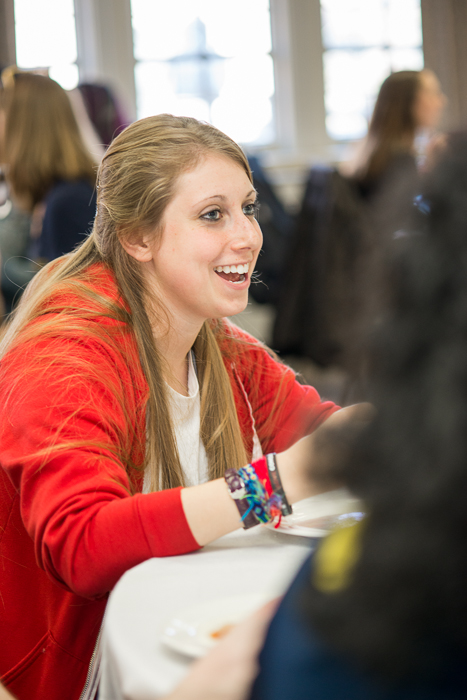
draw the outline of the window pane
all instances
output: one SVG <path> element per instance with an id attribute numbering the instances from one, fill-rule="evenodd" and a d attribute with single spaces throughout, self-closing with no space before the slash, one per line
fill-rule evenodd
<path id="1" fill-rule="evenodd" d="M 146 0 L 132 0 L 131 4 L 134 45 L 134 56 L 137 61 L 164 60 L 185 52 L 188 48 L 187 34 L 188 28 L 196 18 L 196 13 L 192 11 L 192 5 L 189 0 L 173 0 L 167 3 L 153 2 Z"/>
<path id="2" fill-rule="evenodd" d="M 136 60 L 165 60 L 190 49 L 186 34 L 188 27 L 199 17 L 206 27 L 207 41 L 212 51 L 222 56 L 229 57 L 241 53 L 267 53 L 271 51 L 269 0 L 238 0 L 234 3 L 219 2 L 219 0 L 173 0 L 169 3 L 158 0 L 131 0 L 132 18 L 134 37 L 134 53 Z"/>
<path id="3" fill-rule="evenodd" d="M 169 74 L 169 64 L 154 62 L 136 63 L 135 72 L 135 76 L 136 90 L 138 98 L 138 113 L 140 118 L 163 112 L 168 110 L 164 106 L 168 101 L 168 96 L 173 96 L 173 92 Z"/>
<path id="4" fill-rule="evenodd" d="M 420 0 L 390 0 L 388 7 L 388 18 L 387 22 L 388 28 L 388 44 L 398 47 L 422 47 L 422 30 L 421 19 Z"/>
<path id="5" fill-rule="evenodd" d="M 70 90 L 76 87 L 79 82 L 79 72 L 76 63 L 70 64 L 55 64 L 49 68 L 48 72 L 50 77 L 61 85 L 65 90 Z"/>
<path id="6" fill-rule="evenodd" d="M 253 80 L 250 57 L 238 57 L 227 62 L 224 82 L 220 92 L 219 98 L 214 101 L 212 108 L 212 123 L 222 130 L 227 132 L 234 139 L 243 143 L 269 143 L 274 137 L 271 98 L 274 93 L 273 62 L 270 56 L 258 57 L 255 62 L 256 72 Z"/>
<path id="7" fill-rule="evenodd" d="M 370 116 L 375 96 L 381 83 L 390 71 L 390 58 L 389 53 L 381 49 L 369 49 L 361 51 L 342 51 L 336 50 L 328 51 L 324 54 L 325 104 L 327 112 L 360 112 L 366 117 Z"/>
<path id="8" fill-rule="evenodd" d="M 348 139 L 357 138 L 364 135 L 380 85 L 390 72 L 407 69 L 419 70 L 423 68 L 423 59 L 420 0 L 321 0 L 324 51 L 323 60 L 325 91 L 326 127 L 329 135 L 336 139 Z"/>
<path id="9" fill-rule="evenodd" d="M 132 14 L 136 64 L 135 68 L 138 116 L 145 116 L 163 111 L 193 116 L 211 121 L 238 140 L 259 143 L 270 142 L 274 136 L 271 101 L 274 89 L 269 8 L 269 0 L 236 0 L 235 4 L 216 0 L 173 0 L 169 3 L 161 0 L 132 0 Z"/>
<path id="10" fill-rule="evenodd" d="M 343 112 L 339 113 L 331 113 L 326 116 L 326 129 L 331 138 L 338 140 L 346 140 L 362 138 L 366 133 L 368 125 L 367 121 L 363 115 L 359 113 L 348 113 Z"/>
<path id="11" fill-rule="evenodd" d="M 226 61 L 224 77 L 220 91 L 220 96 L 233 99 L 238 96 L 242 101 L 257 97 L 261 99 L 273 97 L 274 91 L 274 86 L 273 63 L 271 56 L 265 55 L 256 58 L 254 63 L 255 71 L 254 76 L 252 73 L 252 62 L 250 57 L 246 56 L 239 56 Z"/>
<path id="12" fill-rule="evenodd" d="M 273 137 L 272 108 L 270 99 L 249 98 L 245 96 L 244 100 L 232 99 L 220 97 L 212 104 L 212 121 L 214 125 L 231 136 L 235 140 L 241 143 L 252 143 L 261 144 L 270 143 Z"/>
<path id="13" fill-rule="evenodd" d="M 15 0 L 15 19 L 17 62 L 19 67 L 24 68 L 47 67 L 55 65 L 62 66 L 76 62 L 77 55 L 73 0 Z"/>
<path id="14" fill-rule="evenodd" d="M 383 0 L 321 0 L 321 8 L 323 35 L 323 44 L 325 48 L 359 46 L 374 46 L 383 43 L 384 35 L 384 23 Z"/>
<path id="15" fill-rule="evenodd" d="M 199 14 L 200 18 L 206 25 L 208 42 L 216 53 L 227 57 L 246 54 L 251 55 L 257 54 L 262 55 L 271 52 L 271 41 L 269 7 L 269 0 L 237 0 L 233 2 L 219 2 L 219 0 L 211 0 L 203 3 L 204 7 Z"/>
<path id="16" fill-rule="evenodd" d="M 390 62 L 392 71 L 407 70 L 422 70 L 424 66 L 424 60 L 423 51 L 420 47 L 416 49 L 396 49 L 390 51 Z"/>
<path id="17" fill-rule="evenodd" d="M 177 115 L 189 115 L 204 121 L 209 121 L 210 112 L 208 103 L 201 98 L 188 95 L 178 95 L 174 92 L 171 76 L 170 64 L 155 62 L 146 62 L 137 64 L 135 71 L 136 90 L 140 100 L 138 104 L 138 111 L 140 118 L 160 113 L 166 112 Z"/>

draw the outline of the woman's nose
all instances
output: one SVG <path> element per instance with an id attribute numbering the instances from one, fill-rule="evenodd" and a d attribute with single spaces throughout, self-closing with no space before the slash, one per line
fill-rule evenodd
<path id="1" fill-rule="evenodd" d="M 262 245 L 262 234 L 258 222 L 254 219 L 248 218 L 243 214 L 243 220 L 241 219 L 236 224 L 234 228 L 235 229 L 231 244 L 233 249 L 240 250 L 245 248 L 252 249 L 256 249 Z"/>

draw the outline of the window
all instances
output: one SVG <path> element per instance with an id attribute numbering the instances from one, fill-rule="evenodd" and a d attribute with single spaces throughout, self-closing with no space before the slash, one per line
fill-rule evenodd
<path id="1" fill-rule="evenodd" d="M 138 118 L 164 112 L 195 117 L 212 123 L 238 141 L 245 144 L 269 144 L 275 137 L 272 103 L 274 85 L 269 8 L 269 0 L 237 0 L 232 3 L 215 0 L 131 0 L 136 65 L 135 72 Z"/>
<path id="2" fill-rule="evenodd" d="M 423 68 L 421 16 L 420 0 L 321 0 L 321 4 L 326 120 L 326 128 L 329 136 L 337 141 L 359 138 L 366 133 L 368 122 L 380 84 L 392 71 Z"/>
<path id="3" fill-rule="evenodd" d="M 49 75 L 67 89 L 75 88 L 78 82 L 77 51 L 73 0 L 18 0 L 14 0 L 17 65 L 24 69 L 47 68 Z"/>

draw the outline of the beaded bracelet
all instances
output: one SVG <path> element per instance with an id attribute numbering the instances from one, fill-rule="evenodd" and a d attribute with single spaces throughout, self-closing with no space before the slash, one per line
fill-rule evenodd
<path id="1" fill-rule="evenodd" d="M 269 511 L 268 502 L 268 495 L 264 485 L 260 481 L 252 464 L 239 469 L 238 473 L 245 485 L 246 493 L 246 497 L 254 514 L 259 522 L 266 523 L 272 519 Z"/>
<path id="2" fill-rule="evenodd" d="M 225 473 L 225 479 L 229 492 L 239 511 L 244 528 L 248 529 L 260 523 L 268 523 L 278 517 L 278 521 L 276 527 L 278 527 L 283 514 L 289 514 L 291 510 L 279 479 L 278 482 L 273 482 L 269 476 L 267 459 L 262 458 L 253 463 L 238 470 L 228 469 Z M 273 490 L 273 483 L 279 483 L 277 491 Z M 277 467 L 273 459 L 274 466 L 277 473 Z"/>
<path id="3" fill-rule="evenodd" d="M 250 504 L 246 497 L 247 493 L 244 481 L 243 480 L 236 469 L 231 468 L 226 470 L 224 477 L 228 487 L 230 495 L 234 501 L 239 511 L 244 529 L 248 529 L 260 523 L 259 522 L 250 506 Z"/>
<path id="4" fill-rule="evenodd" d="M 281 499 L 281 512 L 284 517 L 293 513 L 293 510 L 287 499 L 286 495 L 283 489 L 277 465 L 276 457 L 276 453 L 270 453 L 266 455 L 266 460 L 269 477 L 273 491 Z"/>

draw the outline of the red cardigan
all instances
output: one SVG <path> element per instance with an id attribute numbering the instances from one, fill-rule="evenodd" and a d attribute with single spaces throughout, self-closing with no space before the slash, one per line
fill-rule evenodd
<path id="1" fill-rule="evenodd" d="M 199 548 L 187 524 L 178 488 L 149 494 L 131 493 L 128 468 L 113 455 L 112 446 L 124 442 L 131 462 L 136 466 L 143 461 L 145 440 L 145 404 L 148 388 L 139 362 L 135 338 L 127 326 L 101 316 L 97 321 L 109 330 L 109 341 L 85 339 L 73 332 L 73 318 L 67 317 L 63 333 L 20 344 L 9 351 L 0 364 L 0 677 L 19 700 L 74 700 L 80 697 L 109 592 L 125 571 L 149 558 L 187 553 Z M 234 361 L 224 355 L 246 448 L 251 452 L 255 428 L 264 450 L 280 452 L 323 422 L 337 407 L 331 403 L 322 403 L 315 389 L 298 384 L 292 371 L 273 360 L 259 343 L 233 326 L 230 333 L 245 340 Z M 115 300 L 119 297 L 112 276 L 99 265 L 90 270 L 89 285 L 99 294 Z M 57 359 L 59 349 L 62 359 L 53 363 L 47 382 L 35 369 L 34 360 L 39 351 Z M 58 428 L 66 446 L 45 461 L 33 453 L 50 445 Z M 80 379 L 79 368 L 83 360 L 91 361 L 96 377 Z M 125 399 L 125 412 L 108 387 L 109 379 Z M 268 424 L 280 386 L 283 399 L 274 414 L 273 428 Z M 56 308 L 64 304 L 65 297 L 56 296 Z M 141 477 L 136 479 L 136 489 L 141 491 Z M 36 322 L 46 324 L 47 315 Z M 70 372 L 76 372 L 76 378 L 69 380 Z M 228 353 L 228 341 L 222 351 Z"/>

